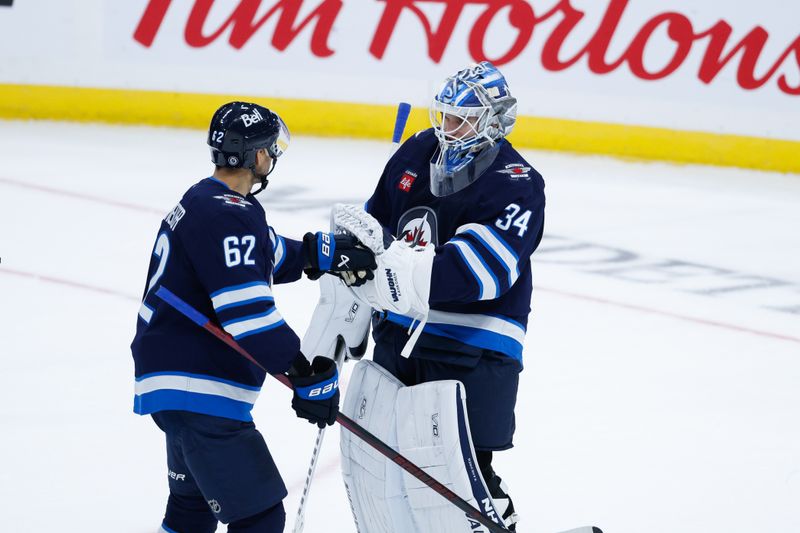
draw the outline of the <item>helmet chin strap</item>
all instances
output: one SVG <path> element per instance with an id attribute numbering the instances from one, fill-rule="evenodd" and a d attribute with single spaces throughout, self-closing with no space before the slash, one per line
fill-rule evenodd
<path id="1" fill-rule="evenodd" d="M 272 164 L 270 170 L 265 174 L 261 174 L 257 173 L 255 169 L 255 165 L 249 168 L 253 175 L 260 183 L 260 187 L 255 192 L 251 192 L 251 194 L 256 195 L 263 191 L 267 186 L 269 182 L 267 178 L 272 172 L 275 168 L 277 164 L 277 158 L 271 158 Z"/>

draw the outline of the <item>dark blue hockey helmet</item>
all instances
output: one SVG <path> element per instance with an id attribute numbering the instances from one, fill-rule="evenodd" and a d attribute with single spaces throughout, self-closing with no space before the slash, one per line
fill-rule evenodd
<path id="1" fill-rule="evenodd" d="M 274 170 L 277 160 L 288 147 L 290 140 L 290 133 L 285 123 L 277 114 L 264 107 L 257 104 L 237 101 L 228 103 L 220 107 L 214 114 L 210 124 L 207 142 L 210 148 L 213 163 L 218 167 L 251 169 L 255 174 L 256 154 L 259 149 L 266 149 L 273 162 L 270 171 L 264 176 L 258 175 L 262 182 L 262 187 L 256 193 L 261 191 L 266 185 L 266 176 Z"/>

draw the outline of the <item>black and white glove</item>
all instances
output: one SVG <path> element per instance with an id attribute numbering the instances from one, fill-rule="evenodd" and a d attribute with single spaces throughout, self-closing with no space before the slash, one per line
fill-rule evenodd
<path id="1" fill-rule="evenodd" d="M 336 363 L 329 358 L 317 356 L 310 365 L 304 355 L 299 353 L 287 374 L 294 390 L 292 406 L 299 418 L 305 419 L 321 428 L 334 423 L 339 410 L 339 402 L 338 373 Z"/>
<path id="2" fill-rule="evenodd" d="M 373 252 L 362 244 L 358 239 L 350 235 L 336 235 L 332 233 L 317 232 L 316 234 L 308 233 L 303 237 L 303 243 L 306 260 L 304 271 L 309 278 L 313 280 L 319 279 L 325 273 L 329 273 L 339 276 L 350 286 L 359 286 L 374 278 L 373 272 L 376 267 L 375 256 Z"/>

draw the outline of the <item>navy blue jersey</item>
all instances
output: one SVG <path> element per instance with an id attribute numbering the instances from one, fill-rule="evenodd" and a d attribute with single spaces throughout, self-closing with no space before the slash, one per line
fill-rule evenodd
<path id="1" fill-rule="evenodd" d="M 445 350 L 478 353 L 475 349 L 493 350 L 521 361 L 523 345 L 532 292 L 530 257 L 542 238 L 545 202 L 543 178 L 506 140 L 501 140 L 496 158 L 478 179 L 460 191 L 444 197 L 435 197 L 430 190 L 430 160 L 439 144 L 431 128 L 419 133 L 405 142 L 387 164 L 374 193 L 365 208 L 396 237 L 437 247 L 432 272 L 430 300 L 431 312 L 418 346 L 440 346 Z M 412 319 L 390 313 L 387 319 L 404 327 L 410 325 Z"/>
<path id="2" fill-rule="evenodd" d="M 163 285 L 210 318 L 230 334 L 271 373 L 285 372 L 300 349 L 299 338 L 284 321 L 276 307 L 272 293 L 272 283 L 294 281 L 300 277 L 304 261 L 301 243 L 277 235 L 267 224 L 264 209 L 253 195 L 242 196 L 214 178 L 206 178 L 190 188 L 161 224 L 152 255 L 132 349 L 136 380 L 135 413 L 144 414 L 165 410 L 182 410 L 248 421 L 252 419 L 250 413 L 265 377 L 264 372 L 155 296 L 156 289 Z"/>

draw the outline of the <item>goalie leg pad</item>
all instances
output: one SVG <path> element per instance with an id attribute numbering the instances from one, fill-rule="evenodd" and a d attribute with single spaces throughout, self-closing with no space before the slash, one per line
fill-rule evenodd
<path id="1" fill-rule="evenodd" d="M 360 361 L 355 367 L 341 411 L 384 441 L 486 515 L 502 524 L 482 476 L 470 435 L 464 388 L 459 381 L 438 381 L 406 387 L 384 368 L 371 361 Z M 420 533 L 432 531 L 447 533 L 464 533 L 487 532 L 486 528 L 468 517 L 452 504 L 346 430 L 341 431 L 342 473 L 358 531 L 362 533 Z"/>
<path id="2" fill-rule="evenodd" d="M 466 408 L 466 399 L 463 385 L 457 381 L 435 381 L 400 389 L 397 394 L 397 412 L 402 414 L 398 419 L 397 434 L 400 453 L 422 468 L 430 475 L 448 487 L 495 522 L 502 523 L 480 471 L 470 434 Z M 468 517 L 460 510 L 409 474 L 402 472 L 408 496 L 408 502 L 419 531 L 434 531 L 448 533 L 463 533 L 486 532 L 486 528 Z"/>
<path id="3" fill-rule="evenodd" d="M 418 530 L 413 523 L 410 509 L 406 501 L 401 469 L 348 431 L 342 428 L 341 434 L 342 474 L 358 532 L 363 533 L 410 533 Z M 384 369 L 371 361 L 363 360 L 355 365 L 341 410 L 344 414 L 397 450 L 397 437 L 395 403 L 397 394 L 403 387 L 402 383 Z"/>

